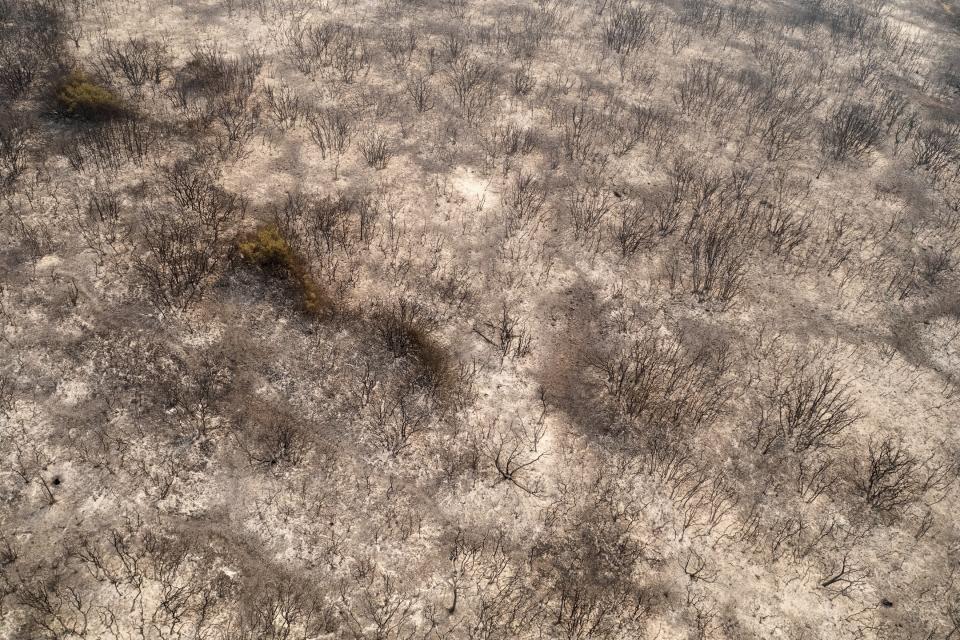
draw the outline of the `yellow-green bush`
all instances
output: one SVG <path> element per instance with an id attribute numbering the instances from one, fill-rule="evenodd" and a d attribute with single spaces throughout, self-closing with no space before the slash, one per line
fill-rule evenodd
<path id="1" fill-rule="evenodd" d="M 334 309 L 333 302 L 322 288 L 317 284 L 300 258 L 275 225 L 264 225 L 238 242 L 238 251 L 243 261 L 287 278 L 295 284 L 301 296 L 304 312 L 314 316 L 325 317 L 331 315 Z"/>
<path id="2" fill-rule="evenodd" d="M 274 225 L 268 225 L 260 228 L 238 244 L 239 252 L 244 261 L 266 269 L 289 269 L 296 260 L 292 249 Z"/>
<path id="3" fill-rule="evenodd" d="M 56 94 L 56 101 L 59 111 L 68 116 L 94 121 L 111 119 L 120 115 L 125 111 L 120 98 L 107 88 L 100 85 L 83 72 L 73 72 L 63 80 Z"/>

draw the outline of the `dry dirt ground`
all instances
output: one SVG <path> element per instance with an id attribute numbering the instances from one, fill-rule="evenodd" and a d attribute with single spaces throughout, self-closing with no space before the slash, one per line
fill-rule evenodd
<path id="1" fill-rule="evenodd" d="M 960 24 L 951 5 L 934 0 L 516 0 L 0 0 L 0 638 L 21 639 L 705 639 L 960 639 L 960 279 Z"/>

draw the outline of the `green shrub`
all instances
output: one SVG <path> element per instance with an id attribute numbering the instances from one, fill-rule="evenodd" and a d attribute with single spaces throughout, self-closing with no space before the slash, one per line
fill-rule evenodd
<path id="1" fill-rule="evenodd" d="M 120 98 L 107 88 L 100 85 L 83 72 L 73 72 L 63 80 L 56 94 L 56 102 L 58 110 L 64 115 L 90 121 L 99 121 L 110 120 L 118 117 L 124 113 L 124 108 Z"/>
<path id="2" fill-rule="evenodd" d="M 260 228 L 255 232 L 239 243 L 238 249 L 244 261 L 265 269 L 289 270 L 295 259 L 292 249 L 274 225 L 269 225 Z"/>
<path id="3" fill-rule="evenodd" d="M 238 249 L 241 259 L 245 262 L 289 279 L 295 284 L 301 296 L 304 311 L 311 316 L 327 317 L 333 314 L 334 304 L 321 286 L 316 283 L 301 259 L 286 240 L 275 225 L 265 225 L 243 239 L 238 243 Z"/>

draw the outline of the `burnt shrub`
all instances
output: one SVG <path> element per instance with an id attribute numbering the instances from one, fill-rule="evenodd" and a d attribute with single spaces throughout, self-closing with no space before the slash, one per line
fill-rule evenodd
<path id="1" fill-rule="evenodd" d="M 883 122 L 880 111 L 875 106 L 853 102 L 844 102 L 835 109 L 825 124 L 822 140 L 823 148 L 833 160 L 840 161 L 859 158 L 879 144 L 883 131 Z"/>
<path id="2" fill-rule="evenodd" d="M 437 327 L 437 322 L 427 311 L 424 307 L 414 302 L 401 299 L 390 305 L 383 305 L 373 313 L 374 328 L 388 350 L 397 358 L 415 356 L 428 341 L 428 335 Z"/>
<path id="3" fill-rule="evenodd" d="M 379 306 L 372 315 L 371 322 L 374 333 L 380 338 L 388 351 L 398 358 L 405 358 L 417 367 L 415 382 L 420 385 L 431 388 L 440 389 L 448 384 L 451 370 L 447 355 L 431 334 L 438 328 L 438 321 L 427 309 L 418 303 L 403 299 L 399 299 L 392 304 Z"/>
<path id="4" fill-rule="evenodd" d="M 217 47 L 200 47 L 193 50 L 189 59 L 183 67 L 174 73 L 173 84 L 169 96 L 175 107 L 193 117 L 203 126 L 212 122 L 218 112 L 239 106 L 244 107 L 250 102 L 255 90 L 255 81 L 263 65 L 263 56 L 257 51 L 248 52 L 238 58 L 230 58 Z"/>
<path id="5" fill-rule="evenodd" d="M 275 472 L 298 466 L 306 459 L 312 448 L 308 430 L 304 428 L 296 418 L 279 406 L 252 406 L 244 409 L 235 419 L 236 441 L 252 466 Z"/>
<path id="6" fill-rule="evenodd" d="M 22 96 L 41 81 L 51 69 L 56 69 L 65 62 L 63 47 L 64 40 L 63 35 L 68 29 L 63 13 L 53 2 L 41 2 L 30 0 L 0 3 L 0 96 L 15 99 Z"/>
<path id="7" fill-rule="evenodd" d="M 141 38 L 130 38 L 125 41 L 106 41 L 101 56 L 101 64 L 112 73 L 119 75 L 134 89 L 139 89 L 149 83 L 158 86 L 167 70 L 168 54 L 164 45 Z"/>
<path id="8" fill-rule="evenodd" d="M 142 117 L 134 112 L 130 112 L 106 122 L 86 123 L 81 126 L 73 127 L 67 132 L 60 144 L 60 151 L 68 160 L 73 168 L 79 171 L 91 169 L 101 170 L 118 170 L 130 161 L 138 167 L 143 166 L 146 159 L 162 150 L 169 134 L 169 127 Z"/>
<path id="9" fill-rule="evenodd" d="M 865 501 L 872 509 L 882 512 L 893 512 L 906 509 L 915 503 L 924 499 L 929 492 L 940 493 L 951 484 L 947 467 L 935 461 L 933 453 L 924 459 L 914 456 L 903 443 L 890 435 L 880 440 L 870 439 L 866 459 L 855 463 L 857 474 L 855 485 Z"/>
<path id="10" fill-rule="evenodd" d="M 4 193 L 11 189 L 20 176 L 25 172 L 27 165 L 28 150 L 35 131 L 34 123 L 26 116 L 12 111 L 0 109 L 0 193 Z"/>
<path id="11" fill-rule="evenodd" d="M 226 262 L 237 222 L 241 219 L 247 204 L 242 197 L 224 190 L 217 182 L 218 174 L 201 166 L 195 160 L 182 160 L 160 170 L 160 186 L 170 200 L 147 208 L 140 220 L 140 229 L 142 253 L 135 261 L 135 266 L 153 303 L 160 308 L 176 308 L 182 310 L 201 298 L 208 283 Z"/>
<path id="12" fill-rule="evenodd" d="M 936 178 L 944 176 L 960 157 L 960 125 L 956 124 L 948 127 L 922 126 L 918 129 L 912 145 L 914 167 L 927 171 Z"/>

